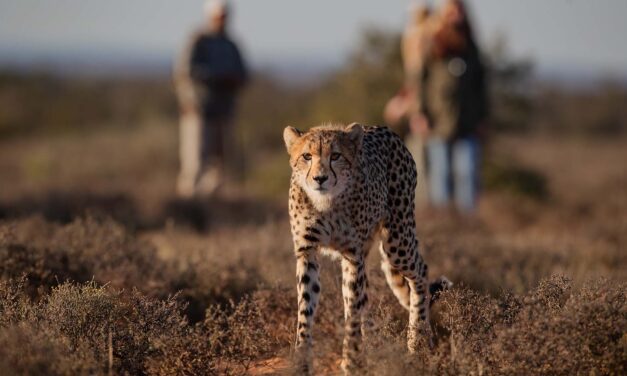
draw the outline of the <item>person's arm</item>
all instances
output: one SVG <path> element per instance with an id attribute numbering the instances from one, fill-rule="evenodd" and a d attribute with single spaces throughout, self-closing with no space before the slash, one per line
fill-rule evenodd
<path id="1" fill-rule="evenodd" d="M 401 37 L 401 56 L 403 64 L 404 70 L 406 74 L 410 71 L 411 67 L 410 60 L 411 62 L 411 47 L 412 47 L 411 43 L 412 41 L 410 37 L 410 29 L 406 28 L 403 33 Z"/>
<path id="2" fill-rule="evenodd" d="M 429 67 L 430 63 L 429 61 L 424 61 L 418 75 L 419 79 L 419 83 L 418 88 L 419 88 L 418 103 L 418 107 L 421 113 L 426 116 L 429 111 L 429 102 L 428 104 L 429 93 L 428 93 L 430 82 L 430 76 L 431 76 Z"/>
<path id="3" fill-rule="evenodd" d="M 489 102 L 489 93 L 486 74 L 486 70 L 482 62 L 479 51 L 476 47 L 473 52 L 473 59 L 475 60 L 474 64 L 476 65 L 476 72 L 474 80 L 475 82 L 475 94 L 477 99 L 476 103 L 477 119 L 476 117 L 477 122 L 475 126 L 475 134 L 481 139 L 486 139 L 488 134 Z"/>
<path id="4" fill-rule="evenodd" d="M 427 138 L 433 125 L 431 123 L 427 115 L 428 113 L 428 99 L 429 64 L 426 60 L 422 65 L 420 70 L 418 73 L 419 80 L 418 89 L 419 92 L 416 99 L 418 112 L 417 110 L 410 118 L 410 128 L 412 132 L 420 135 L 424 138 Z"/>
<path id="5" fill-rule="evenodd" d="M 197 53 L 198 36 L 192 36 L 184 48 L 179 55 L 175 62 L 173 75 L 175 88 L 180 105 L 183 111 L 192 108 L 195 104 L 197 99 L 191 72 L 191 67 L 194 54 Z"/>
<path id="6" fill-rule="evenodd" d="M 233 69 L 233 73 L 231 78 L 231 82 L 234 87 L 239 88 L 243 87 L 247 82 L 249 78 L 248 73 L 247 67 L 243 58 L 240 51 L 235 43 L 231 42 L 231 46 L 233 50 L 233 61 L 231 62 Z"/>
<path id="7" fill-rule="evenodd" d="M 479 104 L 480 118 L 482 123 L 486 122 L 489 116 L 489 97 L 488 86 L 485 68 L 481 60 L 479 53 L 477 51 L 477 63 L 478 67 L 477 74 L 477 93 L 479 100 Z"/>

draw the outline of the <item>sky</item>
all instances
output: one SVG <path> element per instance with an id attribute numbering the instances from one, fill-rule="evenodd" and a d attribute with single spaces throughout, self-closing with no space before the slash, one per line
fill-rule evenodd
<path id="1" fill-rule="evenodd" d="M 0 62 L 15 61 L 31 63 L 47 59 L 78 58 L 97 61 L 167 60 L 178 51 L 187 34 L 202 21 L 202 0 L 0 0 Z M 489 45 L 499 34 L 504 35 L 514 56 L 532 58 L 539 70 L 595 73 L 601 75 L 612 74 L 627 78 L 627 0 L 469 0 L 479 39 L 485 45 Z M 367 26 L 376 26 L 392 30 L 401 30 L 406 19 L 409 0 L 231 0 L 234 11 L 231 29 L 252 65 L 277 64 L 340 64 L 358 41 L 361 31 Z"/>

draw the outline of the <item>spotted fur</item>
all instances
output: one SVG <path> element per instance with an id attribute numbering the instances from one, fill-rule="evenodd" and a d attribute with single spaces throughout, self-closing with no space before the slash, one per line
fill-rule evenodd
<path id="1" fill-rule="evenodd" d="M 382 256 L 382 268 L 389 285 L 403 307 L 409 310 L 408 349 L 413 353 L 418 345 L 418 331 L 424 331 L 430 343 L 429 308 L 427 266 L 418 252 L 414 212 L 414 195 L 417 175 L 413 159 L 399 137 L 385 127 L 363 127 L 357 123 L 349 126 L 320 126 L 303 133 L 289 126 L 284 130 L 284 138 L 290 157 L 292 172 L 289 200 L 290 221 L 297 263 L 298 321 L 296 344 L 303 371 L 311 372 L 312 327 L 321 289 L 317 256 L 321 250 L 333 253 L 341 259 L 345 327 L 342 367 L 346 373 L 359 365 L 359 350 L 361 343 L 364 310 L 368 303 L 365 260 L 372 245 L 378 245 Z"/>

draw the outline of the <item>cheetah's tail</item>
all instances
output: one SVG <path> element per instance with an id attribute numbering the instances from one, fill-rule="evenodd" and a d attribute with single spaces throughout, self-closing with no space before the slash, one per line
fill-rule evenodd
<path id="1" fill-rule="evenodd" d="M 436 301 L 438 300 L 442 291 L 446 291 L 450 289 L 453 285 L 453 284 L 446 276 L 441 276 L 429 284 L 429 292 L 431 296 L 430 302 L 430 306 Z"/>

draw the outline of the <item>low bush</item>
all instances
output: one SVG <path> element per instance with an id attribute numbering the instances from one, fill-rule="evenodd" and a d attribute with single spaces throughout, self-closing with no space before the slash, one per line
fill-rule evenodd
<path id="1" fill-rule="evenodd" d="M 627 304 L 625 283 L 602 279 L 587 282 L 577 290 L 567 278 L 556 275 L 542 281 L 535 289 L 524 295 L 518 296 L 503 294 L 496 299 L 462 287 L 443 294 L 434 320 L 445 335 L 441 336 L 440 341 L 433 353 L 425 349 L 415 357 L 393 355 L 404 354 L 403 340 L 397 330 L 389 330 L 390 325 L 396 327 L 390 315 L 380 315 L 381 329 L 373 337 L 375 341 L 370 347 L 370 370 L 377 374 L 406 374 L 421 370 L 432 374 L 624 374 L 627 370 L 627 343 L 625 335 L 627 331 Z"/>

